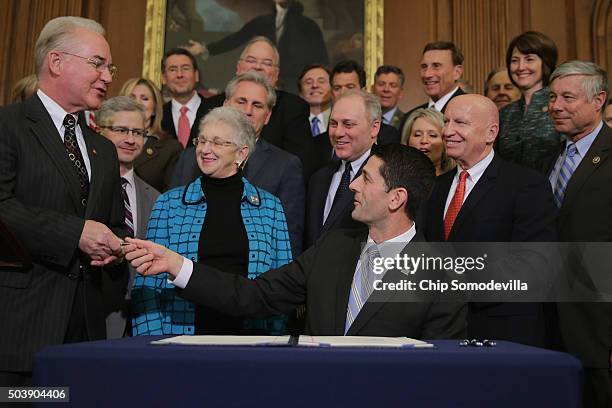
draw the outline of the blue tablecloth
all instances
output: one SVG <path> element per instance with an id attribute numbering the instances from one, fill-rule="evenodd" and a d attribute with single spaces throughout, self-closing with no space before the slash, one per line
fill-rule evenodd
<path id="1" fill-rule="evenodd" d="M 145 406 L 254 407 L 398 407 L 578 407 L 581 395 L 582 369 L 579 361 L 566 354 L 500 341 L 495 348 L 461 348 L 456 341 L 433 341 L 436 349 L 353 349 L 266 347 L 155 346 L 148 343 L 164 336 L 152 336 L 66 345 L 48 348 L 37 354 L 34 361 L 34 384 L 41 386 L 69 386 L 71 404 L 89 407 Z"/>

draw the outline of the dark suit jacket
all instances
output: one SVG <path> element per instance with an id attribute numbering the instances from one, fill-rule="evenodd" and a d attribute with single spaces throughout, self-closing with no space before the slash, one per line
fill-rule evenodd
<path id="1" fill-rule="evenodd" d="M 217 55 L 234 49 L 246 43 L 254 37 L 259 36 L 265 36 L 277 46 L 280 58 L 280 70 L 279 77 L 283 88 L 293 93 L 297 93 L 297 79 L 302 69 L 308 64 L 317 63 L 328 65 L 329 61 L 327 50 L 320 28 L 314 20 L 303 15 L 303 6 L 297 0 L 290 5 L 284 20 L 284 31 L 277 44 L 275 23 L 276 17 L 276 9 L 272 8 L 274 13 L 256 17 L 248 22 L 238 31 L 227 36 L 220 40 L 206 45 L 211 55 Z"/>
<path id="2" fill-rule="evenodd" d="M 305 238 L 304 247 L 308 248 L 314 244 L 319 237 L 324 233 L 331 230 L 340 228 L 351 229 L 364 229 L 367 227 L 362 223 L 354 220 L 351 215 L 354 205 L 353 206 L 354 193 L 350 192 L 342 197 L 342 201 L 340 201 L 331 210 L 324 224 L 323 223 L 323 217 L 326 200 L 330 186 L 334 173 L 338 170 L 341 165 L 341 160 L 335 159 L 314 174 L 310 180 L 307 193 L 305 229 Z M 360 168 L 353 179 L 360 175 L 362 168 Z"/>
<path id="3" fill-rule="evenodd" d="M 302 161 L 304 176 L 306 181 L 317 168 L 317 160 L 309 123 L 309 106 L 304 100 L 297 96 L 280 90 L 276 90 L 277 100 L 268 123 L 263 128 L 260 137 L 272 144 L 298 157 Z M 205 104 L 206 108 L 205 114 L 217 107 L 222 106 L 225 99 L 225 93 L 207 99 Z"/>
<path id="4" fill-rule="evenodd" d="M 166 132 L 173 138 L 178 140 L 177 135 L 177 131 L 175 128 L 172 115 L 172 111 L 171 100 L 163 105 L 163 113 L 161 125 L 162 129 Z M 190 141 L 198 136 L 199 130 L 199 125 L 201 120 L 209 110 L 206 107 L 206 100 L 202 96 L 198 94 L 201 99 L 201 102 L 196 113 L 196 117 L 190 131 Z M 187 146 L 191 143 L 189 142 Z"/>
<path id="5" fill-rule="evenodd" d="M 86 219 L 98 221 L 112 228 L 121 236 L 124 215 L 117 154 L 113 144 L 84 125 L 80 126 L 84 136 L 91 165 L 91 181 L 86 209 L 81 204 L 78 178 L 60 137 L 49 115 L 38 96 L 34 96 L 26 101 L 0 109 L 0 214 L 33 258 L 33 265 L 22 271 L 0 270 L 0 371 L 30 371 L 32 354 L 46 346 L 61 344 L 65 337 L 78 283 L 83 285 L 84 299 L 76 299 L 85 305 L 87 329 L 90 340 L 103 339 L 105 335 L 104 312 L 100 281 L 103 270 L 89 266 L 78 247 L 79 241 Z"/>
<path id="6" fill-rule="evenodd" d="M 139 177 L 148 184 L 160 192 L 164 192 L 169 188 L 175 165 L 180 153 L 183 149 L 176 138 L 167 138 L 163 139 L 153 136 L 149 136 L 141 154 L 134 162 L 134 168 Z"/>
<path id="7" fill-rule="evenodd" d="M 574 172 L 566 188 L 565 197 L 559 212 L 558 222 L 559 242 L 612 242 L 612 157 L 612 130 L 604 124 L 603 128 L 596 137 L 588 152 Z M 578 357 L 587 368 L 609 369 L 609 351 L 612 347 L 612 303 L 589 303 L 557 303 L 562 339 L 567 351 Z M 544 163 L 546 174 L 550 174 L 559 155 L 565 147 L 565 141 L 559 151 L 547 158 Z M 589 286 L 589 277 L 580 275 L 580 268 L 576 268 L 571 271 L 577 284 Z"/>
<path id="8" fill-rule="evenodd" d="M 302 252 L 304 227 L 305 193 L 301 162 L 298 158 L 282 150 L 260 138 L 257 142 L 255 150 L 249 159 L 243 172 L 245 177 L 256 186 L 265 190 L 279 198 L 285 211 L 294 258 Z M 182 152 L 177 164 L 170 187 L 184 186 L 202 175 L 195 157 L 195 147 L 193 146 Z"/>
<path id="9" fill-rule="evenodd" d="M 400 137 L 403 133 L 403 130 L 406 122 L 409 117 L 412 113 L 418 109 L 424 108 L 428 108 L 429 103 L 427 102 L 412 109 L 406 113 L 402 119 L 398 129 L 399 129 L 399 131 Z M 452 99 L 457 96 L 465 94 L 465 93 L 461 88 L 457 88 L 459 89 L 454 93 L 453 94 L 445 106 L 443 107 L 441 112 L 444 113 L 446 107 L 450 101 Z"/>
<path id="10" fill-rule="evenodd" d="M 556 242 L 555 216 L 556 210 L 553 200 L 550 184 L 547 179 L 533 170 L 505 161 L 497 153 L 463 204 L 448 238 L 449 242 Z M 528 344 L 544 346 L 547 341 L 542 306 L 535 304 L 520 303 L 508 304 L 482 303 L 470 305 L 470 312 L 468 316 L 468 335 L 475 338 L 493 338 L 510 340 Z M 422 208 L 422 213 L 417 224 L 422 226 L 426 241 L 444 242 L 443 226 L 444 208 L 451 185 L 456 173 L 454 169 L 438 177 L 428 202 Z"/>
<path id="11" fill-rule="evenodd" d="M 400 128 L 400 125 L 402 125 L 405 114 L 405 113 L 398 108 L 394 113 L 390 122 L 389 126 L 393 127 L 397 130 L 401 129 Z"/>
<path id="12" fill-rule="evenodd" d="M 129 264 L 129 274 L 121 273 L 111 273 L 103 275 L 103 285 L 105 308 L 107 316 L 106 320 L 107 338 L 121 338 L 125 332 L 127 319 L 131 319 L 130 310 L 130 296 L 136 270 Z M 137 227 L 135 237 L 141 239 L 145 240 L 150 213 L 157 198 L 160 194 L 159 192 L 136 175 L 134 175 L 134 184 L 136 196 L 137 220 Z M 130 203 L 132 207 L 135 204 Z"/>
<path id="13" fill-rule="evenodd" d="M 367 238 L 367 231 L 359 232 L 344 230 L 336 230 L 326 235 L 294 261 L 280 268 L 271 270 L 252 280 L 236 275 L 231 275 L 201 264 L 194 264 L 194 271 L 185 289 L 179 291 L 180 296 L 195 303 L 218 309 L 229 314 L 249 316 L 263 316 L 290 312 L 300 305 L 306 303 L 306 333 L 310 335 L 344 335 L 349 293 L 362 246 Z M 384 298 L 377 297 L 375 302 L 367 301 L 346 334 L 349 335 L 376 336 L 405 336 L 413 338 L 457 338 L 463 336 L 465 325 L 465 306 L 459 303 L 443 303 L 435 301 L 407 303 L 399 301 L 393 302 L 393 294 Z M 386 275 L 401 274 L 397 271 L 388 271 Z"/>

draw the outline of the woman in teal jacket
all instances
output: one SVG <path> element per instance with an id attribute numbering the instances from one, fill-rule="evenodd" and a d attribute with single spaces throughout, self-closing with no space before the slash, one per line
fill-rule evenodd
<path id="1" fill-rule="evenodd" d="M 170 190 L 158 198 L 149 221 L 147 239 L 165 246 L 196 262 L 205 262 L 231 273 L 240 274 L 253 278 L 270 269 L 284 265 L 293 259 L 284 212 L 279 199 L 269 193 L 250 184 L 241 174 L 241 169 L 255 145 L 255 131 L 243 112 L 223 106 L 212 111 L 202 121 L 198 138 L 194 140 L 198 164 L 204 175 L 188 185 Z M 132 293 L 133 335 L 174 334 L 284 334 L 285 316 L 268 319 L 248 319 L 220 314 L 214 310 L 195 305 L 181 298 L 179 289 L 164 274 L 155 276 L 137 276 Z"/>

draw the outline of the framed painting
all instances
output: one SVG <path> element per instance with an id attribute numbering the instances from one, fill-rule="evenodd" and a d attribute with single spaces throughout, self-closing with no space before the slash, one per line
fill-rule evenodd
<path id="1" fill-rule="evenodd" d="M 245 44 L 254 36 L 263 35 L 275 42 L 280 53 L 280 87 L 295 93 L 297 86 L 297 77 L 304 66 L 310 63 L 320 63 L 330 66 L 343 59 L 354 59 L 363 64 L 370 83 L 376 68 L 383 63 L 383 36 L 384 0 L 273 0 L 147 0 L 143 70 L 143 76 L 160 85 L 161 68 L 160 63 L 165 51 L 177 46 L 189 48 L 197 57 L 201 85 L 212 92 L 222 91 L 235 72 L 236 63 Z"/>

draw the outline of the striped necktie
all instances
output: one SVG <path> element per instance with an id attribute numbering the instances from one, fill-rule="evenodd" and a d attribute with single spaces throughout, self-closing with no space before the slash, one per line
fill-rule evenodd
<path id="1" fill-rule="evenodd" d="M 560 208 L 563 202 L 565 191 L 571 177 L 576 167 L 576 163 L 579 158 L 579 154 L 575 145 L 575 143 L 569 143 L 564 153 L 565 153 L 559 171 L 554 190 L 554 199 L 558 208 Z"/>
<path id="2" fill-rule="evenodd" d="M 134 230 L 133 217 L 129 198 L 127 193 L 126 186 L 128 184 L 128 180 L 122 177 L 121 179 L 122 185 L 122 194 L 124 203 L 125 211 L 124 221 L 126 229 L 127 236 L 134 237 Z"/>
<path id="3" fill-rule="evenodd" d="M 354 276 L 349 296 L 345 326 L 345 336 L 363 306 L 373 291 L 373 286 L 376 275 L 374 273 L 374 260 L 381 257 L 377 246 L 373 241 L 366 248 L 360 258 L 359 266 Z"/>

